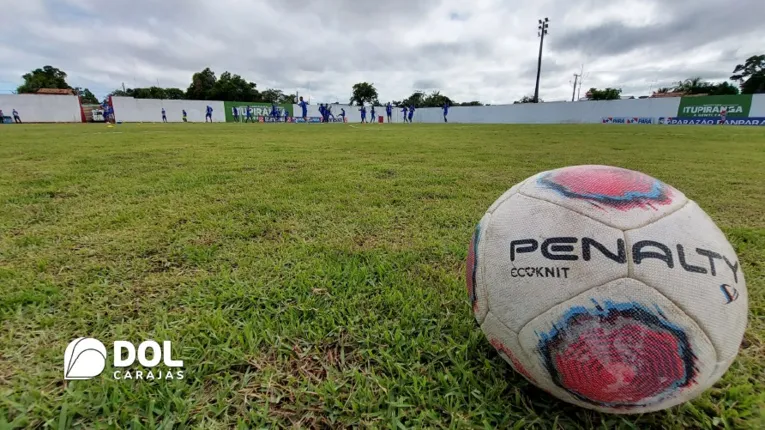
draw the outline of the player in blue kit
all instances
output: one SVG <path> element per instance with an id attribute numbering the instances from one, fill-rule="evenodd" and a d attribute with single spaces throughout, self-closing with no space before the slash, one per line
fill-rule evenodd
<path id="1" fill-rule="evenodd" d="M 361 123 L 366 123 L 366 107 L 362 105 L 360 109 L 359 110 L 361 113 Z"/>
<path id="2" fill-rule="evenodd" d="M 392 122 L 392 106 L 390 102 L 389 101 L 386 105 L 386 112 L 388 123 Z"/>
<path id="3" fill-rule="evenodd" d="M 162 108 L 161 113 L 162 117 L 162 121 L 165 123 L 167 123 L 166 111 L 165 108 Z"/>
<path id="4" fill-rule="evenodd" d="M 412 123 L 413 121 L 413 117 L 415 110 L 415 108 L 413 104 L 409 107 L 408 119 L 409 123 Z"/>
<path id="5" fill-rule="evenodd" d="M 444 102 L 444 104 L 442 108 L 443 110 L 443 114 L 444 122 L 446 123 L 448 122 L 447 117 L 449 109 L 449 105 L 448 102 Z"/>
<path id="6" fill-rule="evenodd" d="M 372 104 L 371 109 L 371 114 L 370 123 L 374 123 L 376 120 L 376 115 L 375 106 L 376 105 Z"/>
<path id="7" fill-rule="evenodd" d="M 408 110 L 406 106 L 403 106 L 403 107 L 401 111 L 403 115 L 404 122 L 408 122 L 408 119 L 407 114 Z"/>
<path id="8" fill-rule="evenodd" d="M 254 123 L 253 112 L 252 107 L 250 106 L 246 106 L 245 113 L 245 123 L 249 121 L 250 122 Z"/>
<path id="9" fill-rule="evenodd" d="M 235 122 L 239 122 L 239 107 L 232 107 L 232 111 L 234 120 Z"/>
<path id="10" fill-rule="evenodd" d="M 271 116 L 272 117 L 274 122 L 277 122 L 278 120 L 279 115 L 277 105 L 272 103 Z"/>
<path id="11" fill-rule="evenodd" d="M 208 118 L 210 123 L 212 123 L 213 122 L 212 117 L 213 109 L 209 104 L 206 108 L 206 111 L 205 122 L 208 122 Z"/>
<path id="12" fill-rule="evenodd" d="M 183 109 L 182 112 L 182 118 L 183 122 L 187 122 L 187 113 L 185 109 Z"/>
<path id="13" fill-rule="evenodd" d="M 341 113 L 339 115 L 342 119 L 344 123 L 345 121 L 346 114 L 344 108 L 341 108 Z"/>
<path id="14" fill-rule="evenodd" d="M 301 108 L 301 111 L 303 120 L 307 122 L 307 104 L 304 100 L 302 96 L 299 99 L 299 103 L 298 103 Z"/>

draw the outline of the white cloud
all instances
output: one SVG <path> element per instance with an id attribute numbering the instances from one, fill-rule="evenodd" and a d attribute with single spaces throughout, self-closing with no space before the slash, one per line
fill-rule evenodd
<path id="1" fill-rule="evenodd" d="M 538 45 L 536 19 L 550 17 L 550 33 L 545 45 L 540 96 L 546 100 L 570 99 L 573 75 L 585 64 L 585 87 L 620 86 L 628 94 L 647 94 L 650 89 L 696 75 L 715 80 L 727 78 L 735 64 L 760 51 L 765 29 L 758 21 L 765 12 L 763 0 L 742 0 L 725 5 L 716 0 L 604 0 L 511 2 L 503 0 L 391 0 L 387 1 L 331 0 L 308 2 L 301 0 L 262 1 L 230 0 L 109 0 L 26 0 L 4 4 L 0 25 L 0 91 L 9 91 L 21 83 L 21 73 L 49 64 L 66 71 L 72 86 L 88 86 L 99 96 L 121 86 L 175 86 L 186 89 L 193 73 L 210 66 L 218 75 L 227 70 L 257 83 L 260 89 L 273 87 L 306 93 L 321 101 L 347 100 L 354 82 L 374 82 L 383 100 L 403 99 L 417 89 L 438 90 L 456 100 L 507 103 L 533 93 Z"/>

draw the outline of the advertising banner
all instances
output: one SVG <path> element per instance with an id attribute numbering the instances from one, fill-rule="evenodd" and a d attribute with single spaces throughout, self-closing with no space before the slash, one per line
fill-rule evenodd
<path id="1" fill-rule="evenodd" d="M 654 124 L 655 122 L 654 117 L 602 117 L 602 124 Z"/>
<path id="2" fill-rule="evenodd" d="M 658 123 L 666 125 L 714 125 L 737 126 L 765 126 L 765 117 L 726 118 L 725 122 L 723 122 L 721 117 L 660 117 Z"/>
<path id="3" fill-rule="evenodd" d="M 321 123 L 321 117 L 315 116 L 311 117 L 308 117 L 308 123 Z M 306 121 L 301 117 L 297 117 L 293 119 L 295 123 L 306 123 Z"/>
<path id="4" fill-rule="evenodd" d="M 752 100 L 752 94 L 747 95 L 702 96 L 698 97 L 682 97 L 678 109 L 677 117 L 691 118 L 720 117 L 723 110 L 727 111 L 727 117 L 731 118 L 742 117 L 742 118 L 749 117 Z"/>
<path id="5" fill-rule="evenodd" d="M 283 123 L 292 122 L 291 118 L 278 117 L 276 118 L 269 116 L 263 117 L 265 116 L 260 116 L 256 118 L 259 123 Z"/>
<path id="6" fill-rule="evenodd" d="M 254 118 L 263 117 L 270 117 L 272 105 L 268 103 L 242 102 L 227 102 L 224 103 L 226 122 L 238 122 L 234 115 L 234 109 L 236 109 L 238 114 L 238 121 L 244 121 L 248 106 L 252 108 L 252 114 Z M 285 109 L 291 118 L 293 115 L 293 104 L 283 104 L 281 105 L 277 105 L 279 112 L 279 116 L 283 118 Z"/>

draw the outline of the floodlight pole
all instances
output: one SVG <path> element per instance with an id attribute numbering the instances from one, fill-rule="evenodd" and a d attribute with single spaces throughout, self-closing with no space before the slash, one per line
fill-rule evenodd
<path id="1" fill-rule="evenodd" d="M 539 90 L 541 71 L 542 57 L 544 37 L 548 32 L 549 19 L 547 17 L 542 20 L 538 20 L 538 37 L 540 37 L 539 53 L 538 60 L 538 68 L 537 73 L 535 90 L 534 97 L 534 103 L 539 103 Z"/>

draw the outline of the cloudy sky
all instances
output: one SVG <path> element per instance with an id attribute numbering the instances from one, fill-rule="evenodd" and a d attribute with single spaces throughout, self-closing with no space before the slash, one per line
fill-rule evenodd
<path id="1" fill-rule="evenodd" d="M 99 97 L 122 85 L 129 87 L 158 85 L 187 88 L 192 74 L 210 66 L 218 75 L 227 70 L 257 83 L 258 89 L 275 88 L 312 95 L 312 101 L 347 102 L 353 84 L 362 81 L 374 82 L 382 101 L 403 99 L 415 90 L 438 91 L 458 101 L 478 100 L 491 104 L 509 103 L 523 96 L 533 94 L 538 50 L 537 18 L 550 17 L 550 30 L 545 42 L 540 96 L 547 101 L 571 99 L 573 75 L 584 66 L 584 87 L 620 86 L 626 95 L 647 95 L 651 90 L 694 75 L 715 81 L 727 80 L 735 65 L 751 55 L 763 53 L 765 0 L 575 0 L 387 0 L 17 0 L 0 0 L 0 93 L 8 93 L 21 83 L 21 74 L 48 64 L 66 71 L 70 85 L 88 87 Z"/>

